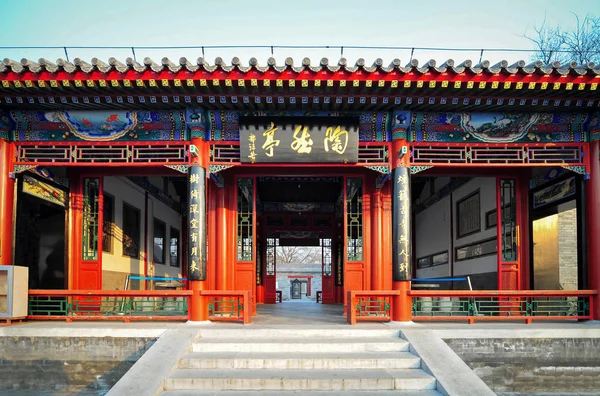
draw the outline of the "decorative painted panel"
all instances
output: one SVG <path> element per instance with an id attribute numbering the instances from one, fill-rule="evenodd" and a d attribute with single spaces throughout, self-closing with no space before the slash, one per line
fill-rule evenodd
<path id="1" fill-rule="evenodd" d="M 239 116 L 288 117 L 312 117 L 316 116 L 329 117 L 359 116 L 359 139 L 361 142 L 384 141 L 389 141 L 390 121 L 390 115 L 386 112 L 371 112 L 363 113 L 341 112 L 313 112 L 299 111 L 277 112 L 246 112 L 224 111 L 208 111 L 207 126 L 210 140 L 233 141 L 239 140 Z"/>
<path id="2" fill-rule="evenodd" d="M 194 108 L 190 109 L 187 109 L 185 117 L 187 129 L 189 134 L 189 138 L 195 138 L 197 137 L 205 139 L 210 138 L 206 136 L 206 116 L 203 109 L 198 108 Z"/>
<path id="3" fill-rule="evenodd" d="M 0 139 L 3 139 L 8 140 L 9 138 L 9 133 L 12 127 L 12 123 L 9 117 L 8 113 L 6 113 L 0 110 Z"/>
<path id="4" fill-rule="evenodd" d="M 389 116 L 387 112 L 372 112 L 368 113 L 360 113 L 359 130 L 359 141 L 366 142 L 377 141 L 375 142 L 389 141 Z"/>
<path id="5" fill-rule="evenodd" d="M 16 125 L 14 136 L 14 141 L 180 141 L 186 139 L 184 113 L 179 111 L 58 111 L 52 112 L 30 111 L 11 111 L 11 117 Z"/>
<path id="6" fill-rule="evenodd" d="M 208 129 L 210 132 L 210 140 L 236 141 L 239 140 L 239 113 L 232 111 L 209 111 L 207 119 L 208 125 Z"/>
<path id="7" fill-rule="evenodd" d="M 520 142 L 542 143 L 547 142 L 585 142 L 585 130 L 589 115 L 582 113 L 439 113 L 428 113 L 418 112 L 413 114 L 410 135 L 412 141 L 425 142 L 480 142 L 497 143 Z"/>
<path id="8" fill-rule="evenodd" d="M 392 123 L 391 128 L 391 140 L 403 139 L 407 139 L 408 133 L 412 119 L 410 111 L 395 111 L 393 115 Z"/>
<path id="9" fill-rule="evenodd" d="M 587 126 L 589 137 L 589 141 L 593 141 L 600 140 L 600 112 L 595 112 L 590 118 L 590 120 Z"/>

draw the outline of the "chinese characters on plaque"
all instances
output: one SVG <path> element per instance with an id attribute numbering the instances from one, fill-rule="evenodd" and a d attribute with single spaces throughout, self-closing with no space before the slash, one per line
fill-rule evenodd
<path id="1" fill-rule="evenodd" d="M 393 228 L 392 232 L 393 242 L 393 281 L 403 281 L 411 279 L 411 210 L 410 203 L 411 199 L 410 192 L 410 178 L 409 169 L 405 167 L 393 168 L 392 180 L 393 178 Z"/>
<path id="2" fill-rule="evenodd" d="M 356 163 L 358 159 L 358 119 L 350 117 L 342 117 L 337 119 L 335 124 L 331 123 L 331 118 L 321 120 L 317 117 L 240 117 L 240 147 L 241 163 L 289 162 Z"/>
<path id="3" fill-rule="evenodd" d="M 205 170 L 200 166 L 191 166 L 189 172 L 189 206 L 188 210 L 189 228 L 188 247 L 189 251 L 188 260 L 188 280 L 206 280 L 206 220 L 205 197 Z"/>

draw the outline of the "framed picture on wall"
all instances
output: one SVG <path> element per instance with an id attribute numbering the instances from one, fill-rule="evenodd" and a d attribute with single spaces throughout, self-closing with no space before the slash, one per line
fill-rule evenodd
<path id="1" fill-rule="evenodd" d="M 570 177 L 533 193 L 533 208 L 538 208 L 555 202 L 566 198 L 575 195 L 576 191 L 576 181 L 575 177 Z"/>
<path id="2" fill-rule="evenodd" d="M 498 210 L 494 209 L 485 213 L 485 228 L 488 229 L 495 228 L 497 225 L 497 211 Z"/>
<path id="3" fill-rule="evenodd" d="M 497 250 L 497 243 L 496 238 L 492 238 L 472 243 L 467 245 L 461 246 L 455 248 L 455 261 L 467 260 L 490 255 L 496 254 Z"/>
<path id="4" fill-rule="evenodd" d="M 479 190 L 477 190 L 456 202 L 456 210 L 457 238 L 461 238 L 481 231 L 480 195 Z"/>

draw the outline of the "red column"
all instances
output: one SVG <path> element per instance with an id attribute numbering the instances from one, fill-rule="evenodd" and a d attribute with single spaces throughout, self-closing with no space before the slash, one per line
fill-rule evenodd
<path id="1" fill-rule="evenodd" d="M 383 215 L 382 210 L 382 190 L 376 187 L 373 191 L 371 201 L 371 290 L 383 290 L 383 276 L 384 258 L 382 234 L 382 219 Z"/>
<path id="2" fill-rule="evenodd" d="M 0 231 L 0 265 L 13 265 L 13 219 L 14 197 L 14 179 L 10 178 L 9 173 L 13 172 L 13 163 L 14 155 L 12 143 L 6 140 L 0 139 Z"/>
<path id="3" fill-rule="evenodd" d="M 382 290 L 392 290 L 392 284 L 392 221 L 391 182 L 386 182 L 381 190 L 382 223 L 381 227 L 382 259 Z"/>
<path id="4" fill-rule="evenodd" d="M 391 276 L 395 276 L 392 284 L 393 290 L 397 290 L 401 293 L 393 300 L 391 316 L 393 321 L 399 321 L 406 322 L 412 320 L 412 302 L 408 292 L 411 288 L 411 251 L 409 242 L 408 246 L 402 246 L 403 252 L 397 254 L 405 254 L 402 258 L 392 256 L 392 266 L 398 266 L 398 262 L 408 263 L 408 267 L 400 269 L 394 267 Z M 391 184 L 395 185 L 407 183 L 410 185 L 410 171 L 405 171 L 409 166 L 409 160 L 408 145 L 405 139 L 397 139 L 392 141 L 392 165 L 393 169 Z M 407 212 L 401 216 L 408 222 L 408 233 L 404 235 L 410 240 L 410 198 L 410 189 L 409 187 L 407 197 L 391 197 L 394 207 L 392 211 L 392 216 L 396 216 L 397 209 L 395 205 L 403 205 Z M 401 182 L 393 178 L 396 172 L 401 173 L 405 179 Z M 400 236 L 395 234 L 394 229 L 400 226 L 397 224 L 392 224 L 392 239 Z M 392 247 L 398 245 L 397 249 L 401 249 L 400 245 L 404 245 L 396 240 L 392 240 Z"/>
<path id="5" fill-rule="evenodd" d="M 600 141 L 593 141 L 589 143 L 590 151 L 590 179 L 586 182 L 585 189 L 585 207 L 587 235 L 587 250 L 588 282 L 589 288 L 597 290 L 600 289 Z M 594 299 L 592 315 L 593 319 L 600 320 L 600 299 L 597 294 Z"/>
<path id="6" fill-rule="evenodd" d="M 227 290 L 228 288 L 227 280 L 229 276 L 228 267 L 228 252 L 227 243 L 228 239 L 227 230 L 227 204 L 225 192 L 225 187 L 216 188 L 217 224 L 217 282 L 216 284 L 217 290 Z"/>
<path id="7" fill-rule="evenodd" d="M 217 220 L 216 216 L 217 212 L 217 187 L 214 183 L 207 181 L 208 208 L 207 211 L 208 225 L 207 229 L 208 249 L 207 271 L 208 279 L 208 290 L 215 290 L 217 282 L 217 273 L 216 269 L 217 265 Z"/>

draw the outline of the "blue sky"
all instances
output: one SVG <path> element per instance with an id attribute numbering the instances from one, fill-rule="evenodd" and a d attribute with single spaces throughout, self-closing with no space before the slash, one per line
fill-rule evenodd
<path id="1" fill-rule="evenodd" d="M 600 15 L 600 0 L 560 1 L 556 0 L 430 1 L 306 0 L 203 1 L 179 0 L 107 0 L 95 1 L 73 0 L 0 0 L 0 46 L 180 46 L 245 45 L 392 46 L 462 48 L 507 48 L 532 49 L 532 44 L 521 36 L 543 22 L 545 14 L 549 24 L 574 25 L 574 18 L 570 13 Z M 269 49 L 205 49 L 205 56 L 211 63 L 220 55 L 228 64 L 235 55 L 245 64 L 252 55 L 264 64 L 271 54 Z M 383 58 L 386 63 L 398 57 L 405 65 L 410 58 L 410 50 L 346 50 L 343 55 L 352 63 L 361 56 L 370 64 L 377 57 Z M 303 49 L 297 50 L 275 49 L 274 56 L 280 62 L 291 55 L 298 64 L 307 55 L 315 63 L 324 56 L 336 61 L 340 58 L 340 49 Z M 422 63 L 432 58 L 441 63 L 450 57 L 459 62 L 467 58 L 478 62 L 480 51 L 468 52 L 415 50 L 414 57 Z M 88 61 L 95 56 L 103 60 L 113 56 L 122 60 L 131 55 L 131 50 L 101 49 L 87 50 L 69 49 L 69 59 L 79 57 Z M 165 55 L 176 61 L 181 55 L 193 60 L 202 55 L 200 50 L 139 50 L 135 51 L 139 61 L 148 55 L 158 62 Z M 0 58 L 8 57 L 13 59 L 46 57 L 51 60 L 65 56 L 62 50 L 16 50 L 0 49 Z M 482 57 L 491 61 L 529 59 L 529 54 L 488 52 Z"/>

